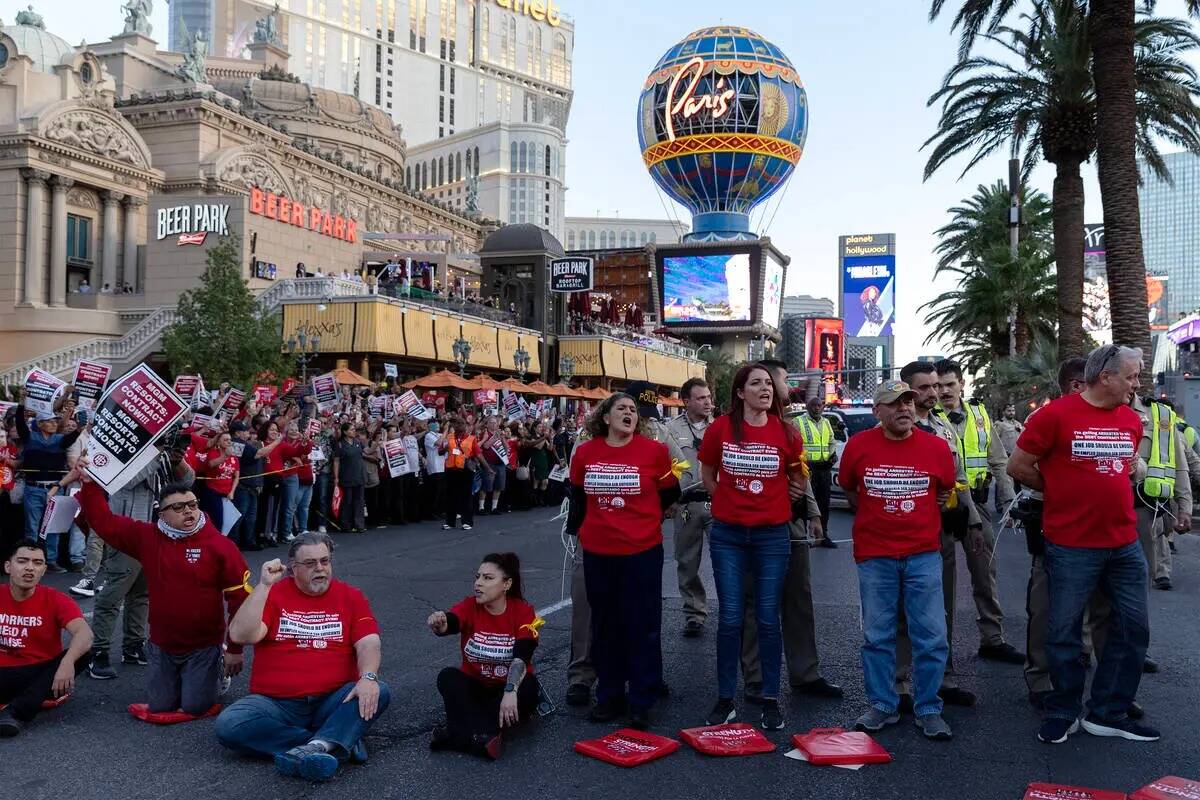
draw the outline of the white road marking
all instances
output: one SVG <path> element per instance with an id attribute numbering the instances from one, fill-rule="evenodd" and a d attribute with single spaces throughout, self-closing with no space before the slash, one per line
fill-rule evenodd
<path id="1" fill-rule="evenodd" d="M 569 597 L 556 603 L 536 611 L 537 616 L 545 618 L 554 613 L 572 605 L 572 601 Z"/>

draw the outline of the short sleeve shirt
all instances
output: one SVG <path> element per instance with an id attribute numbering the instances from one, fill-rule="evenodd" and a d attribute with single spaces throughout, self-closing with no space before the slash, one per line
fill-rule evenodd
<path id="1" fill-rule="evenodd" d="M 707 427 L 697 458 L 704 464 L 717 467 L 717 486 L 712 498 L 712 517 L 722 523 L 753 527 L 786 524 L 791 518 L 791 503 L 789 497 L 788 470 L 801 464 L 803 456 L 803 443 L 798 431 L 793 428 L 790 435 L 785 423 L 774 415 L 768 415 L 767 424 L 759 428 L 743 423 L 741 441 L 735 440 L 730 417 L 724 414 Z"/>
<path id="2" fill-rule="evenodd" d="M 495 616 L 472 597 L 467 597 L 450 609 L 460 622 L 460 644 L 462 651 L 461 671 L 485 683 L 502 684 L 507 682 L 509 667 L 514 657 L 515 643 L 520 640 L 537 640 L 535 625 L 536 614 L 532 606 L 523 600 L 508 598 L 504 613 Z M 527 671 L 532 675 L 534 667 L 530 664 Z"/>
<path id="3" fill-rule="evenodd" d="M 14 599 L 7 583 L 0 586 L 0 668 L 27 666 L 51 660 L 63 652 L 62 633 L 68 623 L 83 616 L 79 607 L 70 597 L 50 587 L 38 585 L 30 597 L 20 603 Z"/>
<path id="4" fill-rule="evenodd" d="M 586 514 L 579 533 L 580 543 L 585 551 L 603 555 L 628 555 L 643 552 L 662 543 L 662 509 L 658 491 L 676 483 L 667 446 L 637 434 L 623 447 L 612 447 L 603 439 L 593 439 L 579 446 L 571 462 L 570 479 L 572 484 L 583 488 L 587 499 Z"/>

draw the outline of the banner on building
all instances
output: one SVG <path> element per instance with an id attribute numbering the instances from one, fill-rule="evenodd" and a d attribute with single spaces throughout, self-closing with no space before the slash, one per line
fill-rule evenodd
<path id="1" fill-rule="evenodd" d="M 339 398 L 338 385 L 334 373 L 327 373 L 319 376 L 314 376 L 311 380 L 312 387 L 317 409 L 320 412 L 330 411 L 337 407 Z"/>
<path id="2" fill-rule="evenodd" d="M 110 365 L 99 362 L 83 360 L 77 363 L 72 382 L 78 395 L 78 408 L 86 410 L 93 409 L 102 395 L 112 370 Z"/>
<path id="3" fill-rule="evenodd" d="M 25 379 L 25 406 L 28 410 L 38 413 L 54 413 L 54 403 L 66 384 L 52 374 L 40 369 L 35 368 L 28 372 Z"/>
<path id="4" fill-rule="evenodd" d="M 181 418 L 187 409 L 187 403 L 143 363 L 111 384 L 98 403 L 91 423 L 88 473 L 109 495 L 119 490 L 158 456 L 154 443 Z"/>

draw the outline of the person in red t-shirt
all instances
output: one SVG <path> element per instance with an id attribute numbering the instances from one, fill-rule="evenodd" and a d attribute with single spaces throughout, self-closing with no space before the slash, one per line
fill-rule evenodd
<path id="1" fill-rule="evenodd" d="M 281 539 L 286 542 L 291 542 L 297 535 L 306 531 L 296 528 L 296 515 L 300 500 L 300 490 L 301 474 L 309 462 L 308 457 L 313 447 L 312 440 L 302 435 L 299 422 L 291 421 L 286 424 L 283 443 L 278 450 L 284 471 L 282 475 L 282 505 L 281 516 L 278 523 L 278 532 Z M 307 513 L 304 520 L 307 524 Z"/>
<path id="2" fill-rule="evenodd" d="M 233 454 L 232 437 L 227 431 L 218 434 L 212 442 L 212 447 L 208 452 L 198 475 L 202 480 L 198 482 L 198 497 L 201 507 L 217 530 L 223 532 L 224 524 L 224 500 L 232 501 L 240 473 L 240 458 Z"/>
<path id="3" fill-rule="evenodd" d="M 706 431 L 698 453 L 704 485 L 713 501 L 709 545 L 719 602 L 717 658 L 718 674 L 718 699 L 707 718 L 707 725 L 723 724 L 737 718 L 734 704 L 741 651 L 746 573 L 753 575 L 756 619 L 761 662 L 764 729 L 777 730 L 784 726 L 778 702 L 782 648 L 780 602 L 791 553 L 789 522 L 793 519 L 791 501 L 803 498 L 807 484 L 800 431 L 784 421 L 783 389 L 777 391 L 771 373 L 762 365 L 744 365 L 734 376 L 730 399 L 731 413 L 717 418 Z"/>
<path id="4" fill-rule="evenodd" d="M 912 652 L 914 709 L 917 724 L 928 739 L 949 740 L 953 734 L 941 715 L 943 704 L 939 694 L 949 654 L 942 586 L 941 509 L 956 487 L 956 468 L 951 451 L 943 438 L 916 428 L 916 393 L 904 381 L 888 380 L 879 385 L 874 396 L 874 412 L 881 425 L 851 437 L 842 455 L 838 479 L 855 514 L 853 527 L 854 555 L 858 568 L 864 639 L 861 649 L 867 698 L 871 707 L 855 724 L 857 730 L 877 731 L 898 721 L 899 696 L 895 688 L 897 627 L 900 607 L 904 609 Z"/>
<path id="5" fill-rule="evenodd" d="M 20 540 L 3 564 L 10 583 L 0 590 L 0 706 L 8 705 L 0 713 L 0 737 L 12 737 L 20 734 L 25 724 L 33 720 L 45 700 L 63 697 L 73 691 L 75 677 L 87 667 L 93 636 L 77 604 L 65 594 L 39 584 L 47 565 L 45 545 L 38 540 Z M 60 634 L 64 630 L 70 634 L 69 646 L 63 650 Z"/>
<path id="6" fill-rule="evenodd" d="M 540 623 L 532 606 L 523 599 L 519 560 L 515 553 L 487 554 L 475 574 L 474 595 L 465 598 L 447 611 L 435 611 L 426 622 L 437 636 L 460 635 L 461 667 L 447 667 L 439 673 L 437 685 L 446 709 L 447 726 L 435 730 L 430 747 L 435 750 L 456 750 L 494 759 L 500 756 L 502 730 L 531 719 L 537 707 L 540 686 L 533 674 L 532 656 L 537 645 Z"/>
<path id="7" fill-rule="evenodd" d="M 1160 732 L 1128 717 L 1139 686 L 1149 638 L 1146 558 L 1138 541 L 1131 476 L 1137 461 L 1137 450 L 1143 434 L 1141 420 L 1126 404 L 1140 385 L 1142 351 L 1113 344 L 1091 351 L 1083 374 L 1088 387 L 1081 393 L 1059 398 L 1032 415 L 1008 463 L 1008 473 L 1020 483 L 1044 494 L 1042 523 L 1045 546 L 1044 562 L 1050 599 L 1045 652 L 1053 688 L 1044 699 L 1045 719 L 1037 737 L 1043 742 L 1062 743 L 1081 726 L 1091 734 L 1154 742 Z M 1087 669 L 1080 660 L 1082 649 L 1081 627 L 1087 604 L 1098 587 L 1111 602 L 1113 624 L 1098 663 L 1086 717 L 1080 722 Z"/>
<path id="8" fill-rule="evenodd" d="M 326 534 L 308 532 L 295 538 L 289 548 L 287 569 L 278 558 L 263 564 L 258 584 L 230 623 L 231 640 L 255 648 L 249 695 L 228 706 L 216 719 L 216 736 L 224 746 L 244 755 L 273 758 L 278 773 L 313 780 L 330 779 L 344 760 L 366 763 L 364 736 L 390 703 L 390 690 L 378 677 L 381 661 L 379 626 L 362 591 L 333 578 L 333 539 Z"/>
<path id="9" fill-rule="evenodd" d="M 608 722 L 628 713 L 632 727 L 649 727 L 649 709 L 663 691 L 661 643 L 663 538 L 662 527 L 663 512 L 679 498 L 679 486 L 666 445 L 641 435 L 637 401 L 626 393 L 615 393 L 598 405 L 587 423 L 591 438 L 576 449 L 570 465 L 570 497 L 567 533 L 578 537 L 582 551 L 586 592 L 591 611 L 591 657 L 597 676 L 596 705 L 589 716 L 595 722 Z"/>

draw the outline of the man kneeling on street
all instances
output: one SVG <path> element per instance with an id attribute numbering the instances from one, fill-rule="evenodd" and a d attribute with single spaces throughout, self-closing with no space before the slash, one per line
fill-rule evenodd
<path id="1" fill-rule="evenodd" d="M 84 482 L 79 497 L 83 518 L 106 543 L 141 563 L 149 600 L 150 641 L 148 647 L 148 710 L 152 715 L 180 711 L 189 716 L 201 716 L 216 703 L 224 678 L 231 678 L 241 671 L 243 659 L 240 645 L 230 643 L 225 651 L 226 606 L 231 617 L 246 599 L 249 571 L 238 547 L 220 534 L 200 509 L 195 494 L 182 484 L 167 484 L 159 492 L 157 524 L 113 514 L 106 496 L 85 471 L 86 459 L 82 458 L 70 477 Z"/>
<path id="2" fill-rule="evenodd" d="M 39 541 L 28 539 L 17 542 L 12 554 L 4 561 L 4 571 L 9 577 L 9 584 L 0 591 L 0 705 L 8 704 L 0 713 L 0 737 L 14 737 L 37 715 L 44 701 L 63 697 L 73 690 L 76 675 L 86 668 L 92 640 L 92 633 L 76 603 L 65 594 L 39 584 L 47 568 L 45 545 Z M 67 650 L 62 649 L 61 633 L 64 629 L 71 635 Z"/>
<path id="3" fill-rule="evenodd" d="M 230 635 L 238 643 L 256 646 L 250 684 L 251 694 L 232 704 L 217 717 L 216 734 L 223 745 L 243 755 L 273 757 L 278 773 L 313 780 L 329 780 L 346 759 L 361 763 L 367 760 L 363 737 L 388 706 L 391 692 L 378 678 L 382 649 L 377 622 L 365 597 L 359 589 L 333 579 L 333 540 L 327 534 L 305 533 L 290 543 L 287 569 L 277 558 L 263 565 L 259 583 L 230 624 Z"/>

